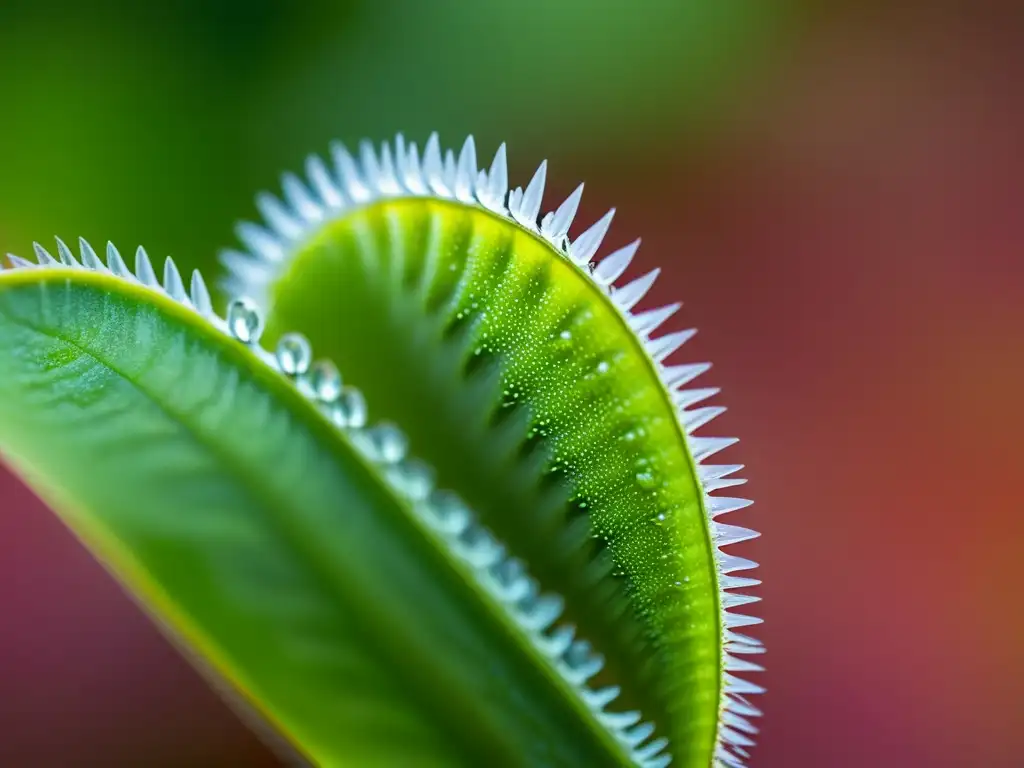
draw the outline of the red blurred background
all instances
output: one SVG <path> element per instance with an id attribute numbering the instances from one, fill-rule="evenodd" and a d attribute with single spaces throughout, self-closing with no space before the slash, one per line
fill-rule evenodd
<path id="1" fill-rule="evenodd" d="M 639 268 L 664 267 L 653 300 L 685 300 L 682 325 L 702 327 L 690 354 L 715 361 L 708 381 L 723 386 L 730 409 L 720 426 L 743 439 L 727 458 L 747 464 L 755 507 L 736 515 L 765 534 L 745 551 L 763 564 L 766 715 L 753 766 L 1016 766 L 1024 764 L 1024 613 L 1017 578 L 1024 539 L 1024 505 L 1018 488 L 1024 451 L 1024 15 L 1016 4 L 964 3 L 887 9 L 845 4 L 812 10 L 790 7 L 756 17 L 735 40 L 749 54 L 704 92 L 674 70 L 704 63 L 676 50 L 670 30 L 634 82 L 611 83 L 610 125 L 574 126 L 568 110 L 548 116 L 554 143 L 518 109 L 484 124 L 479 133 L 500 140 L 506 128 L 519 179 L 546 153 L 553 157 L 550 202 L 585 177 L 584 222 L 617 205 L 614 245 L 643 235 Z M 41 504 L 10 475 L 0 475 L 0 766 L 273 766 L 274 761 Z M 0 248 L 22 252 L 60 223 L 87 233 L 100 225 L 172 251 L 210 252 L 228 240 L 231 219 L 250 214 L 246 197 L 328 138 L 346 112 L 311 107 L 326 92 L 311 63 L 333 62 L 330 40 L 316 39 L 322 49 L 271 82 L 271 92 L 308 93 L 239 112 L 231 118 L 172 90 L 165 110 L 196 109 L 184 135 L 225 137 L 244 124 L 241 152 L 260 156 L 250 163 L 206 149 L 171 182 L 224 185 L 221 222 L 199 217 L 194 241 L 178 233 L 186 203 L 159 200 L 171 222 L 137 224 L 91 200 L 58 202 L 59 221 L 46 223 L 47 205 L 68 175 L 87 173 L 50 147 L 36 163 L 15 158 L 34 124 L 23 116 L 0 119 L 0 181 L 7 161 L 21 174 L 0 195 Z M 66 105 L 47 97 L 54 82 L 85 100 L 95 86 L 60 68 L 13 86 L 19 56 L 0 68 L 0 115 L 33 105 L 54 116 Z M 423 95 L 411 99 L 414 126 L 435 116 L 455 131 L 480 125 L 466 99 L 427 106 Z M 42 35 L 39 12 L 8 12 L 0 37 L 26 56 Z M 259 36 L 238 62 L 217 67 L 183 49 L 182 55 L 232 93 L 240 70 L 261 58 Z M 603 54 L 592 46 L 615 37 L 602 27 L 579 53 L 580 84 Z M 155 16 L 119 22 L 124 36 L 158 34 Z M 377 22 L 360 4 L 345 4 L 348 22 L 364 32 Z M 161 167 L 143 148 L 109 172 Z M 287 148 L 265 157 L 259 151 L 280 127 Z M 374 124 L 353 108 L 356 123 L 383 135 L 405 125 Z M 295 41 L 318 21 L 311 16 L 284 28 Z M 362 106 L 369 99 L 347 84 L 338 99 Z M 662 105 L 678 90 L 691 100 L 685 110 Z M 648 88 L 651 104 L 628 101 L 637 88 Z M 732 27 L 716 27 L 727 55 Z M 165 117 L 155 106 L 142 125 Z M 231 35 L 213 25 L 216 45 Z M 403 113 L 392 103 L 381 120 Z"/>

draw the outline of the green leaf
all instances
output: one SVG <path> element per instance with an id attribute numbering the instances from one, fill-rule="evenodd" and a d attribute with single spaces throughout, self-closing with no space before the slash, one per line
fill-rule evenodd
<path id="1" fill-rule="evenodd" d="M 679 305 L 636 311 L 658 272 L 613 287 L 636 253 L 635 243 L 595 261 L 612 212 L 570 241 L 568 234 L 581 189 L 546 217 L 538 216 L 547 167 L 543 164 L 527 186 L 508 193 L 504 145 L 487 171 L 478 170 L 472 138 L 459 153 L 442 153 L 435 134 L 420 153 L 401 137 L 379 150 L 361 144 L 358 162 L 336 145 L 333 170 L 311 158 L 309 190 L 293 177 L 286 182 L 284 204 L 264 194 L 258 200 L 267 228 L 244 224 L 238 230 L 249 252 L 225 254 L 231 291 L 253 296 L 268 313 L 270 337 L 298 328 L 343 369 L 349 382 L 369 393 L 374 416 L 401 424 L 415 452 L 436 468 L 440 484 L 459 493 L 547 588 L 567 597 L 567 615 L 607 660 L 599 681 L 622 688 L 621 706 L 639 709 L 657 725 L 677 765 L 707 767 L 714 759 L 737 766 L 755 728 L 745 718 L 758 713 L 743 697 L 762 689 L 733 675 L 761 669 L 738 655 L 762 653 L 761 643 L 733 631 L 760 620 L 726 610 L 757 599 L 727 591 L 759 583 L 732 575 L 757 564 L 721 551 L 722 546 L 757 536 L 755 532 L 713 519 L 750 503 L 711 495 L 713 491 L 743 482 L 725 478 L 740 467 L 708 464 L 707 459 L 735 441 L 694 434 L 725 409 L 702 404 L 718 390 L 690 386 L 708 365 L 670 364 L 669 358 L 693 331 L 655 335 Z"/>
<path id="2" fill-rule="evenodd" d="M 318 766 L 471 765 L 662 765 L 645 729 L 631 730 L 635 717 L 614 715 L 605 708 L 615 692 L 590 689 L 584 683 L 601 664 L 565 627 L 550 630 L 559 602 L 538 592 L 537 585 L 458 501 L 433 489 L 426 468 L 405 458 L 402 432 L 388 427 L 364 429 L 351 389 L 341 398 L 328 366 L 290 379 L 255 343 L 240 343 L 258 338 L 257 319 L 245 304 L 233 304 L 226 323 L 210 313 L 203 281 L 194 276 L 189 299 L 170 260 L 161 287 L 141 250 L 134 277 L 112 247 L 105 266 L 83 242 L 83 270 L 61 242 L 61 263 L 39 248 L 40 269 L 23 262 L 0 278 L 0 449 L 76 533 L 178 641 L 295 750 Z M 300 341 L 285 347 L 289 371 Z"/>

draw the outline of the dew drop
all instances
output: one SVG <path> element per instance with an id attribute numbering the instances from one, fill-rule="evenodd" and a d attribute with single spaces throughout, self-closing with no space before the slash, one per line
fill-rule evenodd
<path id="1" fill-rule="evenodd" d="M 338 427 L 360 429 L 366 425 L 367 419 L 367 407 L 365 399 L 360 391 L 353 387 L 345 387 L 341 391 L 333 406 L 332 417 Z"/>
<path id="2" fill-rule="evenodd" d="M 303 375 L 308 371 L 311 360 L 311 346 L 305 337 L 297 333 L 290 333 L 283 336 L 277 345 L 276 356 L 278 363 L 283 373 L 290 376 L 298 376 Z"/>
<path id="3" fill-rule="evenodd" d="M 439 527 L 443 530 L 458 536 L 468 525 L 470 521 L 470 515 L 464 504 L 455 495 L 445 491 L 436 491 L 431 496 L 429 501 L 430 509 Z"/>
<path id="4" fill-rule="evenodd" d="M 572 335 L 569 330 L 564 330 L 558 335 L 562 340 L 567 341 L 571 340 Z"/>
<path id="5" fill-rule="evenodd" d="M 657 480 L 655 476 L 652 472 L 646 470 L 636 473 L 636 480 L 642 489 L 654 489 L 657 485 Z"/>
<path id="6" fill-rule="evenodd" d="M 341 392 L 342 386 L 341 376 L 334 364 L 326 360 L 321 360 L 314 363 L 310 371 L 310 385 L 318 399 L 325 402 L 331 402 L 338 398 Z"/>
<path id="7" fill-rule="evenodd" d="M 610 367 L 608 361 L 601 361 L 597 367 L 597 373 L 602 374 L 607 373 Z"/>
<path id="8" fill-rule="evenodd" d="M 227 324 L 229 332 L 238 340 L 247 344 L 253 344 L 258 342 L 262 329 L 262 320 L 254 304 L 247 299 L 239 298 L 231 301 L 227 313 Z"/>
<path id="9" fill-rule="evenodd" d="M 417 502 L 426 500 L 432 490 L 434 483 L 433 473 L 429 466 L 422 462 L 413 460 L 411 461 L 403 461 L 396 465 L 389 475 L 394 485 L 410 499 Z"/>
<path id="10" fill-rule="evenodd" d="M 385 464 L 395 464 L 404 458 L 408 448 L 407 439 L 402 431 L 395 425 L 388 423 L 383 423 L 370 430 L 371 445 L 377 459 Z"/>

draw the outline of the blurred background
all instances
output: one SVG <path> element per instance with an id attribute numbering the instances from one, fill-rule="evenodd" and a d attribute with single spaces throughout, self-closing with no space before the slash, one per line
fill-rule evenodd
<path id="1" fill-rule="evenodd" d="M 1014 2 L 786 3 L 763 0 L 585 0 L 306 2 L 203 0 L 168 3 L 0 2 L 0 250 L 28 255 L 32 241 L 83 236 L 215 271 L 214 253 L 233 242 L 232 223 L 254 215 L 253 196 L 333 139 L 385 138 L 400 130 L 420 143 L 435 128 L 449 146 L 473 132 L 484 156 L 508 140 L 513 178 L 524 184 L 541 158 L 552 160 L 547 208 L 585 179 L 582 223 L 617 205 L 613 246 L 643 235 L 638 268 L 664 267 L 654 301 L 685 300 L 680 327 L 701 326 L 689 353 L 716 363 L 707 383 L 723 386 L 730 409 L 720 427 L 743 438 L 727 459 L 747 463 L 755 507 L 736 515 L 765 534 L 742 552 L 762 562 L 768 693 L 754 766 L 1021 766 L 1024 761 L 1024 612 L 1019 579 L 1024 519 L 1024 7 Z M 99 766 L 276 766 L 275 762 L 30 492 L 0 469 L 0 765 L 72 768 Z"/>

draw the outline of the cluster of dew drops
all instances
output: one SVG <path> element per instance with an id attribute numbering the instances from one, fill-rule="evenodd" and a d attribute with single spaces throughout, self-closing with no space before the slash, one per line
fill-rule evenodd
<path id="1" fill-rule="evenodd" d="M 419 499 L 429 494 L 434 481 L 428 469 L 417 461 L 405 460 L 409 442 L 403 432 L 393 424 L 383 423 L 367 428 L 368 410 L 365 398 L 358 388 L 343 385 L 342 377 L 334 364 L 327 360 L 313 360 L 310 343 L 301 333 L 287 333 L 280 338 L 273 354 L 263 354 L 264 360 L 292 380 L 303 395 L 316 404 L 335 426 L 345 431 L 366 457 L 390 468 L 389 478 L 411 497 Z M 227 330 L 232 337 L 252 347 L 258 346 L 264 322 L 255 306 L 247 299 L 233 299 L 229 306 L 226 318 Z"/>

